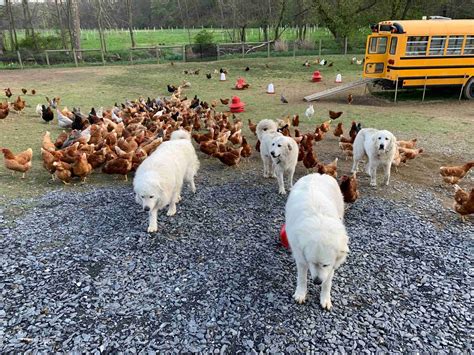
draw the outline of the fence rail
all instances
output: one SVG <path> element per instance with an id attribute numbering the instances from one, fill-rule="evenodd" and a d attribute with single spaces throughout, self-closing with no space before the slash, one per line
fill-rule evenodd
<path id="1" fill-rule="evenodd" d="M 305 56 L 314 55 L 321 56 L 335 54 L 363 54 L 365 50 L 365 42 L 345 40 L 341 43 L 320 39 L 315 41 L 279 41 L 257 42 L 221 43 L 213 45 L 211 51 L 209 45 L 160 45 L 130 48 L 119 50 L 85 49 L 77 50 L 49 49 L 42 52 L 36 52 L 25 50 L 14 52 L 6 52 L 0 56 L 0 68 L 19 68 L 43 66 L 53 66 L 57 65 L 70 66 L 121 64 L 161 63 L 173 61 L 208 61 L 251 57 Z"/>

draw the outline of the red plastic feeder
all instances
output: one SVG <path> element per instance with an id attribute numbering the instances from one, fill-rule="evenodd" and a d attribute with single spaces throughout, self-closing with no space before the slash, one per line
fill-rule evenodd
<path id="1" fill-rule="evenodd" d="M 248 85 L 243 78 L 238 78 L 236 85 L 235 83 L 235 88 L 238 90 L 242 90 L 249 87 L 248 86 Z"/>
<path id="2" fill-rule="evenodd" d="M 286 249 L 290 249 L 290 248 L 287 237 L 286 229 L 286 225 L 284 224 L 281 229 L 280 232 L 280 239 L 281 243 Z"/>
<path id="3" fill-rule="evenodd" d="M 312 81 L 315 82 L 320 82 L 322 80 L 322 76 L 320 72 L 321 71 L 315 71 L 312 76 Z"/>
<path id="4" fill-rule="evenodd" d="M 243 112 L 244 110 L 245 103 L 241 102 L 240 98 L 236 96 L 232 97 L 232 102 L 229 106 L 232 113 L 236 113 Z"/>

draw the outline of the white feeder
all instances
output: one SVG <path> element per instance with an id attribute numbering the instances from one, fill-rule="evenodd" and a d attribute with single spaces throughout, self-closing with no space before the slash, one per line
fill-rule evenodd
<path id="1" fill-rule="evenodd" d="M 335 82 L 338 83 L 342 83 L 342 76 L 340 73 L 336 75 L 336 77 Z"/>
<path id="2" fill-rule="evenodd" d="M 274 94 L 275 92 L 274 88 L 274 84 L 273 83 L 269 83 L 267 89 L 267 93 L 270 94 Z"/>
<path id="3" fill-rule="evenodd" d="M 220 81 L 226 81 L 226 77 L 225 73 L 221 72 L 223 73 L 220 73 Z"/>

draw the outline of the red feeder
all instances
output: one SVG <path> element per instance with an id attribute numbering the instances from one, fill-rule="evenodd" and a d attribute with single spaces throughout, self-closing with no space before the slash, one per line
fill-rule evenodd
<path id="1" fill-rule="evenodd" d="M 312 76 L 312 81 L 315 82 L 320 82 L 322 80 L 322 76 L 320 72 L 321 71 L 315 71 Z"/>
<path id="2" fill-rule="evenodd" d="M 236 96 L 232 97 L 232 102 L 229 106 L 232 113 L 236 113 L 243 112 L 244 110 L 245 103 L 241 102 L 240 98 Z"/>
<path id="3" fill-rule="evenodd" d="M 286 249 L 290 249 L 290 248 L 287 237 L 286 229 L 286 225 L 284 224 L 281 229 L 280 234 L 280 239 L 281 243 Z"/>
<path id="4" fill-rule="evenodd" d="M 235 87 L 237 90 L 241 90 L 245 89 L 249 87 L 249 83 L 248 85 L 243 78 L 238 78 L 236 85 L 235 83 Z"/>

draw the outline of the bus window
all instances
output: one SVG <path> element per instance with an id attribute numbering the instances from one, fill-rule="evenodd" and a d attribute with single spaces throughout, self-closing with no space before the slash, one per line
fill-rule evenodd
<path id="1" fill-rule="evenodd" d="M 398 38 L 396 37 L 392 37 L 391 39 L 390 50 L 390 54 L 393 55 L 396 53 L 397 42 Z"/>
<path id="2" fill-rule="evenodd" d="M 406 50 L 406 55 L 409 56 L 422 56 L 426 55 L 427 46 L 428 42 L 428 37 L 426 36 L 410 36 L 408 38 Z"/>
<path id="3" fill-rule="evenodd" d="M 387 37 L 372 37 L 370 40 L 369 49 L 369 53 L 372 54 L 383 54 L 386 52 L 387 42 Z"/>
<path id="4" fill-rule="evenodd" d="M 470 35 L 472 36 L 467 36 L 463 54 L 465 55 L 474 54 L 474 35 Z"/>
<path id="5" fill-rule="evenodd" d="M 432 36 L 430 44 L 429 55 L 443 55 L 444 53 L 444 49 L 446 41 L 446 36 L 436 36 L 438 37 Z"/>
<path id="6" fill-rule="evenodd" d="M 450 36 L 448 42 L 448 46 L 446 51 L 446 55 L 461 54 L 462 43 L 463 41 L 464 36 Z"/>

